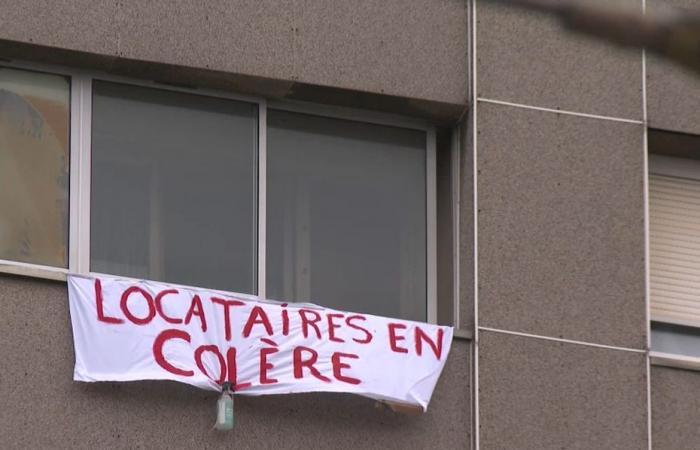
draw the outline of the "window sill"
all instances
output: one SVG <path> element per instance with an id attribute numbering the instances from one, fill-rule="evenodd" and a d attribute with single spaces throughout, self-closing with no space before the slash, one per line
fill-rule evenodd
<path id="1" fill-rule="evenodd" d="M 676 368 L 696 371 L 700 371 L 700 358 L 667 353 L 657 352 L 652 351 L 650 354 L 650 361 L 652 365 L 659 366 Z"/>
<path id="2" fill-rule="evenodd" d="M 472 332 L 468 330 L 464 329 L 455 328 L 453 334 L 453 339 L 460 340 L 466 340 L 471 341 L 473 338 Z"/>
<path id="3" fill-rule="evenodd" d="M 24 276 L 28 277 L 52 280 L 57 281 L 66 281 L 68 270 L 66 269 L 52 267 L 4 260 L 0 260 L 0 273 L 7 274 Z"/>

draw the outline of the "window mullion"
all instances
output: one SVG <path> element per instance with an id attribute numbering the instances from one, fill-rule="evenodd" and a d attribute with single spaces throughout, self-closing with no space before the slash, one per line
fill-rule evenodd
<path id="1" fill-rule="evenodd" d="M 71 78 L 71 131 L 70 154 L 70 195 L 69 268 L 70 272 L 85 274 L 89 273 L 90 241 L 90 154 L 91 132 L 91 79 L 84 75 L 76 75 Z"/>

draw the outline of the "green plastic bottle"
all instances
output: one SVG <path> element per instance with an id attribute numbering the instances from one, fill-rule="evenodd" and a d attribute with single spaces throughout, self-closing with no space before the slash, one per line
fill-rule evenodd
<path id="1" fill-rule="evenodd" d="M 234 405 L 233 396 L 228 382 L 225 382 L 222 387 L 222 393 L 217 402 L 217 418 L 215 428 L 220 431 L 227 431 L 233 429 L 234 423 Z"/>

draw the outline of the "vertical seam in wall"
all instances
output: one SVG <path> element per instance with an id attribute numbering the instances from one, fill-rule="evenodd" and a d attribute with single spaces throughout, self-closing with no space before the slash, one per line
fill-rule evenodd
<path id="1" fill-rule="evenodd" d="M 467 141 L 469 122 L 469 110 L 472 99 L 472 72 L 471 68 L 472 48 L 471 23 L 472 11 L 472 0 L 464 0 L 465 9 L 466 59 L 465 63 L 466 77 L 467 101 L 462 116 L 456 125 L 459 132 L 457 145 L 458 153 L 456 161 L 458 167 L 456 184 L 457 194 L 457 210 L 458 214 L 456 220 L 457 238 L 453 244 L 457 246 L 457 258 L 455 262 L 455 272 L 457 279 L 455 312 L 456 326 L 460 328 L 467 328 L 462 322 L 465 318 L 461 316 L 462 294 L 462 283 L 461 260 L 462 256 L 461 237 L 461 224 L 462 177 L 466 175 L 462 169 L 462 154 L 466 159 L 470 156 L 462 146 Z M 470 447 L 474 448 L 475 435 L 474 424 L 475 411 L 474 404 L 474 353 L 473 348 L 474 342 L 472 334 L 472 340 L 468 349 L 468 372 L 470 376 L 470 395 L 469 404 L 470 420 L 468 426 Z M 463 118 L 466 123 L 462 128 Z M 463 114 L 467 115 L 465 120 Z"/>
<path id="2" fill-rule="evenodd" d="M 472 117 L 472 146 L 473 170 L 472 174 L 473 180 L 473 266 L 474 270 L 473 275 L 474 279 L 473 304 L 474 309 L 473 314 L 474 337 L 473 342 L 474 347 L 473 358 L 473 404 L 474 416 L 472 421 L 474 428 L 474 450 L 480 450 L 480 420 L 479 397 L 479 331 L 478 300 L 479 294 L 478 289 L 479 281 L 478 250 L 478 182 L 477 178 L 478 170 L 477 147 L 477 110 L 478 106 L 477 97 L 477 35 L 476 31 L 477 19 L 477 0 L 472 0 L 471 21 L 471 61 L 472 83 L 471 87 Z"/>
<path id="3" fill-rule="evenodd" d="M 458 166 L 458 177 L 456 181 L 457 197 L 457 207 L 458 215 L 456 219 L 456 239 L 452 244 L 457 246 L 457 257 L 454 268 L 457 281 L 455 285 L 458 292 L 454 292 L 456 295 L 455 312 L 454 316 L 456 328 L 467 328 L 462 322 L 465 318 L 461 316 L 462 294 L 462 274 L 461 267 L 462 249 L 461 245 L 462 223 L 461 206 L 463 181 L 462 177 L 466 175 L 462 168 L 462 160 L 469 157 L 466 144 L 469 127 L 469 111 L 472 99 L 472 75 L 471 64 L 472 50 L 471 27 L 471 0 L 464 0 L 465 12 L 465 23 L 466 57 L 464 70 L 466 70 L 466 105 L 457 123 L 458 137 L 457 147 L 458 151 L 456 162 Z M 470 397 L 468 403 L 469 412 L 468 435 L 469 446 L 473 449 L 475 445 L 474 419 L 475 415 L 474 400 L 474 353 L 473 349 L 474 341 L 472 333 L 472 339 L 468 348 L 468 361 L 467 368 L 470 379 L 469 386 Z M 464 119 L 465 127 L 461 126 Z"/>
<path id="4" fill-rule="evenodd" d="M 647 350 L 646 357 L 646 388 L 647 410 L 647 437 L 649 450 L 653 449 L 652 438 L 652 418 L 651 395 L 651 363 L 650 359 L 651 339 L 650 312 L 650 236 L 649 199 L 648 124 L 647 88 L 646 69 L 646 50 L 642 48 L 642 96 L 643 118 L 643 191 L 644 227 L 644 267 L 645 275 L 644 279 L 645 287 L 645 311 L 646 345 Z M 646 0 L 642 0 L 642 8 L 643 14 L 646 14 Z"/>

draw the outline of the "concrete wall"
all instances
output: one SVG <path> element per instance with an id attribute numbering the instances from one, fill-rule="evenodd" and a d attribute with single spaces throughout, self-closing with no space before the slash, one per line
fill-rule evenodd
<path id="1" fill-rule="evenodd" d="M 234 432 L 221 434 L 211 430 L 215 419 L 216 394 L 169 382 L 148 382 L 87 384 L 72 382 L 73 351 L 65 283 L 44 281 L 3 275 L 0 279 L 0 336 L 4 336 L 0 377 L 0 448 L 7 449 L 63 448 L 69 449 L 120 448 L 315 448 L 468 448 L 471 440 L 470 358 L 469 341 L 454 341 L 448 362 L 434 394 L 429 411 L 421 416 L 406 416 L 375 408 L 372 400 L 350 395 L 321 394 L 236 398 L 236 426 Z"/>
<path id="2" fill-rule="evenodd" d="M 698 112 L 700 108 L 700 77 L 655 56 L 649 56 L 648 61 L 647 73 L 648 93 L 648 111 L 649 125 L 654 128 L 687 133 L 700 134 L 700 122 L 698 118 Z M 647 5 L 650 11 L 657 13 L 670 8 L 679 8 L 696 11 L 700 10 L 700 0 L 648 0 Z"/>
<path id="3" fill-rule="evenodd" d="M 473 108 L 470 108 L 467 115 L 463 118 L 458 127 L 460 139 L 460 162 L 459 172 L 460 180 L 459 187 L 460 191 L 459 198 L 459 281 L 460 287 L 459 294 L 460 298 L 459 323 L 455 325 L 472 333 L 474 332 L 474 281 L 475 277 L 474 264 L 474 191 L 473 186 L 474 182 L 473 175 L 474 170 L 473 135 L 472 119 L 473 115 Z"/>
<path id="4" fill-rule="evenodd" d="M 555 22 L 543 16 L 478 2 L 476 17 L 476 140 L 478 249 L 478 410 L 480 448 L 571 449 L 647 449 L 647 414 L 646 321 L 644 255 L 644 141 L 641 51 L 623 51 L 563 32 Z M 641 10 L 642 0 L 625 2 Z"/>
<path id="5" fill-rule="evenodd" d="M 469 340 L 456 340 L 427 415 L 407 417 L 376 409 L 368 399 L 328 394 L 243 398 L 237 402 L 237 430 L 224 436 L 210 432 L 215 395 L 172 383 L 83 384 L 71 382 L 73 358 L 65 284 L 0 275 L 0 332 L 6 337 L 0 376 L 0 442 L 3 448 L 88 448 L 223 447 L 235 445 L 245 448 L 470 448 L 477 441 L 481 449 L 504 448 L 648 448 L 648 384 L 651 380 L 652 438 L 655 449 L 700 447 L 696 424 L 699 373 L 659 367 L 647 372 L 644 237 L 644 120 L 664 130 L 698 133 L 699 84 L 691 77 L 650 57 L 647 63 L 647 110 L 643 107 L 642 52 L 624 51 L 567 34 L 548 18 L 476 2 L 476 59 L 469 61 L 467 7 L 463 0 L 379 1 L 362 2 L 250 1 L 163 2 L 1 1 L 0 56 L 103 70 L 124 75 L 259 95 L 384 110 L 425 117 L 449 127 L 457 123 L 460 134 L 459 327 L 477 335 L 478 349 Z M 669 3 L 700 7 L 699 0 L 646 0 L 650 9 Z M 443 264 L 440 279 L 448 298 L 451 264 Z M 476 91 L 470 92 L 469 63 L 477 76 Z M 641 10 L 643 0 L 618 0 Z M 443 211 L 441 217 L 453 218 L 450 204 Z M 451 169 L 442 159 L 441 178 Z M 455 244 L 443 239 L 441 248 Z"/>
<path id="6" fill-rule="evenodd" d="M 0 59 L 55 64 L 168 83 L 258 95 L 270 99 L 293 99 L 381 110 L 431 118 L 435 123 L 451 125 L 466 108 L 468 85 L 467 7 L 463 0 L 420 0 L 406 4 L 403 0 L 362 1 L 189 1 L 0 1 Z M 373 401 L 359 397 L 330 394 L 281 396 L 237 399 L 235 431 L 226 435 L 212 432 L 216 395 L 175 383 L 149 382 L 92 385 L 72 382 L 73 353 L 65 283 L 0 275 L 0 335 L 5 336 L 0 381 L 0 448 L 221 448 L 235 446 L 242 448 L 469 448 L 472 440 L 471 352 L 469 340 L 456 340 L 427 414 L 411 417 L 375 408 Z M 441 133 L 441 156 L 441 180 L 449 176 L 449 133 Z M 451 266 L 441 259 L 441 297 L 451 297 Z M 442 234 L 451 233 L 451 198 L 441 198 Z M 451 257 L 451 238 L 442 252 Z M 449 194 L 450 179 L 446 180 L 441 191 Z M 444 315 L 448 321 L 453 306 Z"/>
<path id="7" fill-rule="evenodd" d="M 652 405 L 652 437 L 654 449 L 665 450 L 700 448 L 700 428 L 698 424 L 698 411 L 700 411 L 700 376 L 697 372 L 664 367 L 653 367 L 651 373 Z"/>
<path id="8" fill-rule="evenodd" d="M 278 98 L 291 98 L 338 103 L 416 113 L 448 120 L 456 119 L 467 99 L 467 12 L 464 0 L 418 0 L 407 3 L 402 0 L 342 1 L 213 0 L 197 1 L 118 1 L 64 0 L 48 2 L 33 0 L 0 0 L 2 15 L 0 31 L 0 53 L 23 59 L 54 60 L 94 67 L 129 75 L 199 86 L 203 85 Z M 49 47 L 45 49 L 22 47 L 17 51 L 17 43 Z M 381 98 L 364 96 L 357 93 L 381 94 Z"/>

